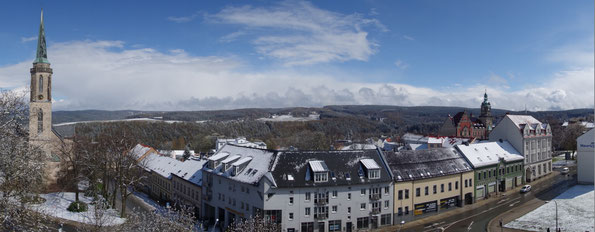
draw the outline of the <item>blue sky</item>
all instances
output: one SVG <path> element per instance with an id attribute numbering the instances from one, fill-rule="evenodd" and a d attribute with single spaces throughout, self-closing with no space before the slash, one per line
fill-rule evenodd
<path id="1" fill-rule="evenodd" d="M 317 106 L 332 104 L 441 105 L 477 107 L 486 88 L 494 108 L 542 110 L 593 107 L 593 1 L 284 1 L 212 1 L 142 1 L 10 1 L 0 12 L 0 89 L 24 89 L 29 82 L 28 70 L 34 58 L 40 8 L 44 7 L 49 59 L 54 69 L 54 108 L 62 110 L 87 109 L 123 109 L 190 110 L 256 107 Z"/>

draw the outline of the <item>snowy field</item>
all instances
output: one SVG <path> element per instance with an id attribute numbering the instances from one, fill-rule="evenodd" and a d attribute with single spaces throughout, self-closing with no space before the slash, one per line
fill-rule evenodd
<path id="1" fill-rule="evenodd" d="M 576 185 L 554 199 L 557 203 L 558 207 L 558 224 L 562 231 L 595 231 L 593 221 L 595 216 L 594 207 L 594 185 Z M 551 200 L 550 202 L 509 223 L 504 227 L 532 231 L 546 231 L 548 227 L 553 232 L 556 224 L 556 204 Z"/>
<path id="2" fill-rule="evenodd" d="M 105 226 L 110 226 L 124 223 L 124 219 L 120 218 L 115 210 L 110 209 L 106 211 L 106 214 L 96 220 L 95 213 L 95 206 L 90 204 L 92 198 L 83 196 L 81 192 L 78 199 L 88 204 L 88 211 L 79 213 L 67 211 L 67 207 L 75 200 L 75 193 L 71 192 L 58 192 L 56 193 L 42 194 L 39 196 L 47 200 L 41 204 L 31 204 L 31 209 L 50 216 L 83 223 L 90 224 L 94 224 L 98 221 Z"/>
<path id="3" fill-rule="evenodd" d="M 275 115 L 269 118 L 260 118 L 256 120 L 263 121 L 281 122 L 300 121 L 309 121 L 318 120 L 320 119 L 320 115 L 318 114 L 311 114 L 307 117 L 295 117 L 291 115 L 278 115 L 280 116 Z"/>

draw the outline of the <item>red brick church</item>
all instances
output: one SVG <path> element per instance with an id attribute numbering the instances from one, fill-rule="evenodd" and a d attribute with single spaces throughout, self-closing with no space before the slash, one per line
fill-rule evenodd
<path id="1" fill-rule="evenodd" d="M 447 136 L 462 137 L 482 139 L 487 139 L 489 134 L 492 129 L 493 118 L 491 114 L 491 106 L 488 100 L 487 92 L 484 95 L 484 100 L 481 105 L 481 113 L 478 119 L 471 114 L 466 111 L 459 112 L 453 116 L 449 116 L 445 121 L 438 133 L 439 136 Z"/>

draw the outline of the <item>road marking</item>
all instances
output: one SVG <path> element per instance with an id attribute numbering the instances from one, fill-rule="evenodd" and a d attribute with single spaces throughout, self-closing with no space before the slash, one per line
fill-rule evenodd
<path id="1" fill-rule="evenodd" d="M 518 203 L 520 203 L 520 199 L 519 201 L 516 201 L 509 205 L 511 207 Z"/>
<path id="2" fill-rule="evenodd" d="M 467 229 L 469 229 L 466 231 L 471 231 L 472 225 L 473 225 L 473 221 L 471 221 L 471 223 L 469 225 Z"/>
<path id="3" fill-rule="evenodd" d="M 503 204 L 495 207 L 493 207 L 489 209 L 484 210 L 478 213 L 467 217 L 456 221 L 451 223 L 444 227 L 445 230 L 449 228 L 451 226 L 460 222 L 476 216 L 480 215 L 489 211 L 491 211 L 491 209 L 497 208 L 502 206 L 505 204 Z M 522 197 L 518 197 L 508 201 L 510 202 L 515 201 L 520 199 Z"/>

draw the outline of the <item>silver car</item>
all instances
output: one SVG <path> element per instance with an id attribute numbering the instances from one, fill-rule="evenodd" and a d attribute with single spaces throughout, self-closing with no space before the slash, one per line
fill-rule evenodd
<path id="1" fill-rule="evenodd" d="M 531 185 L 525 185 L 521 188 L 520 192 L 523 193 L 529 192 L 531 189 Z"/>

